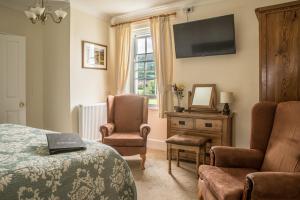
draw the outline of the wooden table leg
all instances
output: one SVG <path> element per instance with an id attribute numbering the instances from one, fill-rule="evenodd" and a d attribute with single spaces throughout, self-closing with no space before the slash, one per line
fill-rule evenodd
<path id="1" fill-rule="evenodd" d="M 179 167 L 179 163 L 180 151 L 181 150 L 177 149 L 177 167 Z"/>
<path id="2" fill-rule="evenodd" d="M 171 174 L 171 166 L 172 152 L 172 145 L 170 144 L 168 144 L 168 173 Z"/>
<path id="3" fill-rule="evenodd" d="M 205 166 L 206 162 L 206 142 L 203 147 L 203 163 Z"/>
<path id="4" fill-rule="evenodd" d="M 196 171 L 198 171 L 200 160 L 199 162 L 200 158 L 200 151 L 201 147 L 199 147 L 196 152 Z"/>

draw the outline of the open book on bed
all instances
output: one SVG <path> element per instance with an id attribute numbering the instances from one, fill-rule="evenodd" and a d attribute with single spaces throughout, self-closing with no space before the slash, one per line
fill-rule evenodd
<path id="1" fill-rule="evenodd" d="M 46 134 L 47 138 L 49 151 L 50 155 L 55 154 L 69 152 L 81 150 L 85 150 L 87 148 L 86 147 L 84 143 L 78 134 L 68 133 L 63 133 L 59 134 Z"/>

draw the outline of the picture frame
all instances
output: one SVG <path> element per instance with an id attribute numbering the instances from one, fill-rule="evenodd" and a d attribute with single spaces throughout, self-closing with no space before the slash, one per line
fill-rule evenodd
<path id="1" fill-rule="evenodd" d="M 92 69 L 103 70 L 107 70 L 107 45 L 98 44 L 93 42 L 86 41 L 82 41 L 82 68 Z"/>

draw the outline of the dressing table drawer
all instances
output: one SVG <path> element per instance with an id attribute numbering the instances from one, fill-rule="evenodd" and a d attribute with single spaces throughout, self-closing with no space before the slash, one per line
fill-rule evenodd
<path id="1" fill-rule="evenodd" d="M 188 129 L 193 129 L 193 119 L 191 118 L 184 118 L 176 117 L 172 117 L 171 120 L 171 128 L 175 128 Z"/>
<path id="2" fill-rule="evenodd" d="M 195 122 L 195 126 L 196 126 L 195 128 L 199 130 L 205 130 L 217 132 L 221 132 L 222 131 L 222 127 L 223 125 L 222 120 L 216 120 L 200 119 L 196 119 Z"/>

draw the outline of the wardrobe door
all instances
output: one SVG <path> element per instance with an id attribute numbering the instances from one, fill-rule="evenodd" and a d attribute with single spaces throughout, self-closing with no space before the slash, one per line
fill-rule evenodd
<path id="1" fill-rule="evenodd" d="M 263 12 L 260 17 L 260 85 L 260 100 L 265 101 L 273 101 L 278 102 L 296 100 L 300 100 L 300 25 L 300 6 L 284 8 L 284 6 L 281 8 L 277 8 L 274 10 L 268 10 L 267 12 Z"/>

